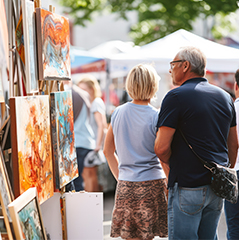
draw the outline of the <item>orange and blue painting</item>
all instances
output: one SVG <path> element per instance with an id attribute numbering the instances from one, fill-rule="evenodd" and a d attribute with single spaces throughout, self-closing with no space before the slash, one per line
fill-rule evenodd
<path id="1" fill-rule="evenodd" d="M 70 63 L 70 44 L 69 25 L 69 21 L 67 18 L 40 8 L 36 9 L 37 26 L 37 30 L 39 38 L 37 42 L 38 44 L 39 60 L 39 75 L 40 80 L 70 80 L 71 70 Z"/>
<path id="2" fill-rule="evenodd" d="M 19 97 L 15 97 L 16 125 L 17 147 L 20 194 L 21 194 L 31 187 L 36 187 L 37 189 L 39 201 L 41 203 L 50 198 L 54 193 L 53 171 L 52 154 L 51 143 L 49 97 L 50 96 L 43 96 L 39 96 Z"/>
<path id="3" fill-rule="evenodd" d="M 54 164 L 55 180 L 57 190 L 58 189 L 63 187 L 77 177 L 78 177 L 78 169 L 75 144 L 74 129 L 73 109 L 72 102 L 72 94 L 71 89 L 67 91 L 57 92 L 51 93 L 51 112 L 52 134 L 52 140 Z"/>

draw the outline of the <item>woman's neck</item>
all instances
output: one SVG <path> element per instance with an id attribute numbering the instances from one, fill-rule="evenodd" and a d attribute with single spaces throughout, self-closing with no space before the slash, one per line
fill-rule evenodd
<path id="1" fill-rule="evenodd" d="M 92 96 L 92 98 L 90 95 L 90 102 L 92 103 L 95 99 L 96 98 Z"/>
<path id="2" fill-rule="evenodd" d="M 137 100 L 135 99 L 131 102 L 138 105 L 148 105 L 150 103 L 150 99 L 146 100 Z"/>

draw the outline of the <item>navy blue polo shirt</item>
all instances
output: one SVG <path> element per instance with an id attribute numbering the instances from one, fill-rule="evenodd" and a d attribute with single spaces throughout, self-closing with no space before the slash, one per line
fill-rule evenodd
<path id="1" fill-rule="evenodd" d="M 170 159 L 170 170 L 168 186 L 172 187 L 176 181 L 180 187 L 195 187 L 210 184 L 211 180 L 211 173 L 202 164 L 185 142 L 180 134 L 179 129 L 181 129 L 189 143 L 200 157 L 206 161 L 213 161 L 223 165 L 227 165 L 229 161 L 228 157 L 227 140 L 230 127 L 236 126 L 236 116 L 233 101 L 230 95 L 219 87 L 209 84 L 206 78 L 195 78 L 185 81 L 181 86 L 170 91 L 165 97 L 163 101 L 158 120 L 157 127 L 165 126 L 176 129 L 171 145 L 172 153 Z"/>

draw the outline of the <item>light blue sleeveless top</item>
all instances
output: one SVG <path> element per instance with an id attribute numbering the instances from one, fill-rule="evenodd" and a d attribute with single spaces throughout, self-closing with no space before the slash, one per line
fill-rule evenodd
<path id="1" fill-rule="evenodd" d="M 138 105 L 131 102 L 128 102 L 116 108 L 111 117 L 111 123 L 114 135 L 114 139 L 117 153 L 119 160 L 119 180 L 138 182 L 166 178 L 160 163 L 154 151 L 154 144 L 156 136 L 156 126 L 158 118 L 158 110 L 150 105 Z"/>

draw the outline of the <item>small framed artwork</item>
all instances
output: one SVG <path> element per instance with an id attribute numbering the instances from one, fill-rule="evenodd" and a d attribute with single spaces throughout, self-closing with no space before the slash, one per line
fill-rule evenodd
<path id="1" fill-rule="evenodd" d="M 71 80 L 70 52 L 70 45 L 69 24 L 69 20 L 64 17 L 46 10 L 40 8 L 36 8 L 36 18 L 38 54 L 38 62 L 39 76 L 39 80 Z"/>
<path id="2" fill-rule="evenodd" d="M 27 93 L 31 93 L 39 91 L 38 90 L 38 74 L 37 61 L 36 40 L 35 18 L 34 2 L 29 0 L 22 0 L 22 10 L 23 16 L 22 14 L 23 22 L 23 28 L 24 42 L 25 58 L 26 80 L 26 85 Z"/>
<path id="3" fill-rule="evenodd" d="M 29 239 L 40 239 L 47 240 L 42 218 L 40 206 L 38 200 L 36 187 L 33 188 L 30 188 L 25 192 L 8 205 L 13 224 L 14 231 L 16 236 L 16 239 L 20 240 Z"/>

